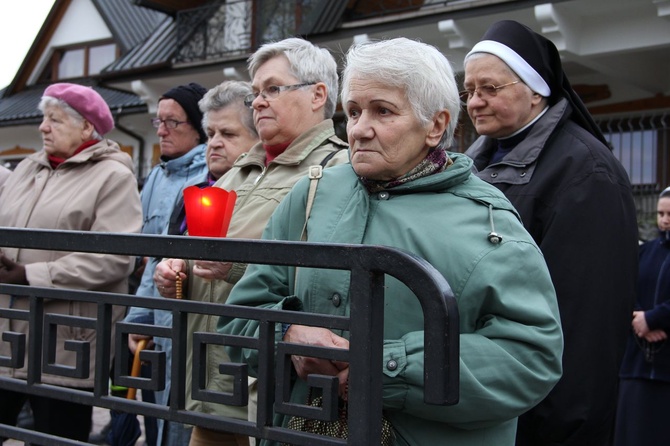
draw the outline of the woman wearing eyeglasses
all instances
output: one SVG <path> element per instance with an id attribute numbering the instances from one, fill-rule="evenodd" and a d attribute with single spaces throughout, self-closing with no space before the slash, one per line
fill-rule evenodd
<path id="1" fill-rule="evenodd" d="M 142 230 L 143 234 L 162 234 L 168 226 L 170 215 L 180 197 L 183 187 L 189 182 L 206 177 L 208 169 L 206 161 L 206 144 L 207 138 L 202 127 L 203 115 L 197 104 L 208 90 L 195 82 L 185 85 L 179 85 L 165 92 L 158 101 L 157 116 L 151 120 L 159 139 L 160 151 L 160 162 L 154 167 L 145 180 L 141 195 L 144 220 Z M 136 295 L 153 297 L 157 295 L 153 281 L 153 273 L 158 260 L 153 258 L 148 260 Z"/>
<path id="2" fill-rule="evenodd" d="M 466 56 L 464 86 L 461 98 L 467 105 L 467 111 L 480 137 L 466 152 L 474 161 L 479 177 L 501 189 L 520 213 L 523 223 L 540 247 L 547 261 L 558 298 L 565 341 L 562 378 L 546 399 L 520 418 L 516 445 L 609 445 L 616 407 L 618 374 L 631 318 L 637 271 L 637 232 L 636 213 L 627 174 L 608 146 L 606 140 L 565 76 L 558 51 L 551 41 L 515 21 L 502 21 L 492 25 L 482 38 Z"/>
<path id="3" fill-rule="evenodd" d="M 259 239 L 273 211 L 300 178 L 305 177 L 310 166 L 317 165 L 325 167 L 348 162 L 347 144 L 336 136 L 332 119 L 338 94 L 337 66 L 332 54 L 300 38 L 290 38 L 285 40 L 264 45 L 250 57 L 248 66 L 253 91 L 244 98 L 244 105 L 252 109 L 253 117 L 260 141 L 238 159 L 230 170 L 218 180 L 214 186 L 236 191 L 237 198 L 227 235 L 228 238 Z M 184 281 L 184 298 L 224 304 L 233 286 L 244 275 L 247 265 L 225 262 L 188 261 L 180 259 L 166 259 L 157 266 L 154 278 L 156 286 L 164 297 L 172 298 L 176 297 L 176 279 L 178 274 Z M 222 346 L 208 345 L 208 367 L 205 383 L 207 390 L 222 392 L 233 392 L 233 376 L 220 374 L 218 364 L 230 361 Z M 227 432 L 195 426 L 190 441 L 190 446 L 203 446 L 212 444 L 241 446 L 249 444 L 249 438 Z M 247 418 L 247 408 L 222 405 L 192 398 L 188 384 L 186 408 L 210 414 Z M 218 316 L 192 314 L 189 318 L 188 333 L 216 331 Z M 248 416 L 255 421 L 255 408 L 250 406 Z M 194 353 L 188 350 L 187 354 L 190 359 Z"/>
<path id="4" fill-rule="evenodd" d="M 168 226 L 171 213 L 180 197 L 185 185 L 194 181 L 201 181 L 207 176 L 208 168 L 206 162 L 206 136 L 202 128 L 202 113 L 199 108 L 198 103 L 207 91 L 204 87 L 196 83 L 174 86 L 159 97 L 155 119 L 150 120 L 159 139 L 160 151 L 160 160 L 145 179 L 141 194 L 143 219 L 142 234 L 156 235 L 165 233 Z M 160 326 L 171 326 L 172 318 L 171 312 L 142 308 L 139 303 L 137 307 L 131 307 L 125 320 L 129 322 L 151 323 Z M 144 266 L 140 281 L 134 295 L 148 297 L 160 296 L 154 286 L 153 274 L 159 259 L 150 257 L 145 259 L 139 264 Z M 150 417 L 145 417 L 145 432 L 148 445 L 160 444 L 165 428 L 168 424 Z M 149 343 L 155 350 L 166 351 L 170 356 L 171 346 L 168 338 L 157 338 Z M 149 400 L 153 397 L 159 403 L 164 404 L 167 400 L 169 392 L 143 391 L 143 399 Z M 131 336 L 129 340 L 129 349 L 134 353 L 141 336 Z M 187 432 L 187 430 L 176 423 L 171 423 L 170 434 L 177 436 L 176 432 Z"/>

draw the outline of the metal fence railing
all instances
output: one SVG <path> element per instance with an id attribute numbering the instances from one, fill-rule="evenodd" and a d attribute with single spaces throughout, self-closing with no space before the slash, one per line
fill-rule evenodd
<path id="1" fill-rule="evenodd" d="M 310 313 L 282 311 L 159 298 L 137 298 L 131 295 L 0 284 L 0 293 L 21 296 L 30 301 L 30 311 L 0 308 L 0 318 L 28 320 L 30 325 L 29 338 L 19 333 L 5 332 L 0 334 L 0 341 L 11 344 L 11 357 L 0 357 L 0 367 L 19 368 L 27 356 L 28 380 L 0 376 L 0 388 L 29 394 L 46 396 L 89 405 L 299 445 L 349 445 L 379 444 L 381 432 L 382 382 L 381 364 L 383 341 L 384 275 L 390 275 L 405 283 L 418 299 L 424 312 L 426 353 L 424 376 L 426 393 L 423 398 L 427 404 L 448 405 L 457 403 L 459 358 L 458 313 L 455 300 L 447 281 L 427 262 L 410 254 L 388 247 L 246 240 L 116 234 L 0 228 L 0 245 L 7 247 L 229 261 L 339 269 L 351 271 L 351 317 L 336 317 Z M 300 351 L 301 346 L 282 342 L 274 344 L 275 324 L 298 323 L 350 331 L 350 351 L 334 349 L 321 352 L 323 358 L 335 358 L 350 362 L 349 440 L 340 440 L 298 432 L 272 425 L 272 411 L 300 416 L 307 407 L 285 401 L 290 383 L 290 354 Z M 260 361 L 258 380 L 258 408 L 256 420 L 250 421 L 204 414 L 185 410 L 185 367 L 192 367 L 193 388 L 204 389 L 199 370 L 206 360 L 186 364 L 186 318 L 190 312 L 259 320 L 261 328 L 259 338 L 236 337 L 215 333 L 194 334 L 194 351 L 207 344 L 234 345 L 258 350 Z M 147 352 L 141 357 L 152 364 L 152 378 L 132 378 L 120 365 L 127 362 L 127 337 L 130 332 L 172 339 L 172 381 L 169 407 L 112 396 L 109 390 L 112 344 L 117 346 L 115 382 L 138 389 L 161 390 L 165 388 L 160 376 L 165 374 L 165 352 Z M 73 369 L 50 363 L 55 347 L 52 328 L 58 324 L 91 327 L 97 333 L 95 358 L 86 354 L 90 347 L 83 343 L 77 344 L 78 362 Z M 112 324 L 112 306 L 135 306 L 172 311 L 173 327 L 123 323 Z M 98 310 L 96 319 L 48 314 L 44 304 L 49 298 L 96 303 Z M 95 361 L 95 382 L 93 392 L 44 384 L 41 378 L 44 373 L 68 376 L 82 376 L 90 361 Z M 232 405 L 246 405 L 246 364 L 227 364 L 220 369 L 230 371 L 237 384 L 233 393 L 208 392 L 207 396 Z M 0 437 L 15 438 L 28 444 L 51 445 L 82 444 L 8 425 L 0 425 Z M 323 408 L 322 416 L 329 417 L 329 409 Z"/>

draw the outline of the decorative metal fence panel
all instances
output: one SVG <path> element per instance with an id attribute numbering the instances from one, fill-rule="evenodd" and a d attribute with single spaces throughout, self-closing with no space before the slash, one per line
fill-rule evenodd
<path id="1" fill-rule="evenodd" d="M 299 445 L 345 445 L 379 444 L 381 432 L 382 382 L 381 364 L 383 340 L 384 275 L 390 275 L 405 283 L 421 303 L 425 321 L 425 344 L 432 347 L 425 352 L 425 399 L 426 404 L 449 405 L 458 402 L 459 333 L 456 301 L 446 280 L 428 262 L 407 253 L 389 247 L 138 235 L 0 228 L 0 245 L 17 248 L 170 257 L 338 269 L 351 271 L 351 310 L 349 318 L 307 313 L 264 309 L 160 298 L 138 298 L 133 295 L 0 284 L 0 292 L 30 300 L 30 310 L 0 309 L 0 319 L 26 320 L 30 323 L 29 337 L 19 333 L 2 332 L 0 341 L 11 345 L 11 356 L 0 358 L 0 367 L 21 368 L 27 351 L 28 376 L 26 380 L 0 376 L 0 388 L 173 421 Z M 304 415 L 307 406 L 287 402 L 290 383 L 290 354 L 304 352 L 305 346 L 275 341 L 275 324 L 296 323 L 350 331 L 350 350 L 319 349 L 318 357 L 350 362 L 349 440 L 342 440 L 303 433 L 272 425 L 272 411 L 292 415 Z M 194 396 L 231 405 L 247 406 L 247 364 L 225 363 L 219 368 L 236 379 L 233 393 L 205 392 L 200 371 L 202 360 L 186 364 L 186 322 L 189 312 L 261 321 L 259 338 L 231 336 L 217 333 L 194 333 L 194 352 L 210 344 L 236 346 L 258 350 L 260 359 L 258 377 L 258 409 L 255 422 L 185 410 L 185 367 L 192 367 Z M 109 389 L 112 345 L 116 346 L 115 382 L 139 389 L 165 390 L 164 374 L 166 365 L 165 352 L 144 351 L 139 357 L 151 364 L 153 378 L 133 378 L 123 371 L 128 359 L 127 342 L 129 333 L 171 338 L 173 347 L 171 371 L 172 375 L 169 407 L 112 396 Z M 96 330 L 96 355 L 90 358 L 90 344 L 73 341 L 70 346 L 79 356 L 75 367 L 65 367 L 54 362 L 55 351 L 54 327 L 60 325 L 86 327 Z M 124 323 L 111 324 L 113 306 L 133 306 L 170 311 L 174 317 L 172 327 Z M 97 318 L 86 318 L 48 314 L 43 303 L 48 299 L 62 299 L 97 304 Z M 44 373 L 65 376 L 86 377 L 89 361 L 95 361 L 95 382 L 93 392 L 46 384 L 41 381 Z M 0 435 L 39 445 L 72 445 L 81 443 L 1 424 Z M 335 385 L 333 376 L 320 384 L 325 390 Z M 325 406 L 320 416 L 331 419 L 336 415 Z"/>

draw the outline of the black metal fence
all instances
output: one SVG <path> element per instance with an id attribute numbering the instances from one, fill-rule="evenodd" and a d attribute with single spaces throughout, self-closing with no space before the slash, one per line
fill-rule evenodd
<path id="1" fill-rule="evenodd" d="M 30 336 L 9 332 L 0 333 L 0 341 L 11 344 L 11 357 L 0 357 L 0 367 L 21 368 L 27 351 L 28 380 L 0 377 L 0 388 L 173 421 L 299 445 L 349 445 L 379 444 L 381 435 L 383 326 L 384 276 L 390 275 L 405 283 L 417 297 L 424 311 L 426 345 L 424 379 L 426 389 L 424 399 L 427 404 L 448 405 L 458 402 L 459 337 L 457 306 L 449 285 L 440 273 L 424 260 L 405 252 L 389 247 L 136 235 L 0 228 L 0 246 L 31 249 L 170 257 L 339 269 L 351 271 L 351 307 L 350 318 L 159 298 L 137 298 L 131 295 L 9 285 L 0 284 L 0 293 L 30 298 L 30 311 L 0 308 L 0 318 L 30 321 Z M 309 407 L 285 400 L 290 384 L 290 355 L 301 352 L 306 347 L 282 342 L 275 344 L 275 324 L 295 323 L 350 331 L 350 350 L 320 349 L 318 357 L 350 362 L 349 440 L 341 440 L 304 433 L 272 425 L 272 411 L 290 415 L 306 415 Z M 215 333 L 194 334 L 194 351 L 207 344 L 227 345 L 255 349 L 259 351 L 258 408 L 255 422 L 216 416 L 185 410 L 185 367 L 192 367 L 193 390 L 205 389 L 199 370 L 204 361 L 186 364 L 186 321 L 188 313 L 202 313 L 261 321 L 259 338 L 231 336 Z M 112 396 L 109 390 L 112 342 L 117 346 L 117 364 L 127 364 L 127 337 L 130 332 L 172 339 L 172 380 L 169 407 Z M 55 347 L 54 327 L 59 324 L 91 328 L 97 333 L 95 358 L 89 356 L 90 346 L 85 343 L 72 344 L 78 353 L 77 365 L 73 368 L 53 363 Z M 172 311 L 173 327 L 123 323 L 112 324 L 112 307 L 120 305 Z M 152 378 L 132 378 L 117 366 L 114 378 L 119 384 L 140 389 L 164 390 L 165 352 L 144 352 L 142 358 L 152 364 Z M 228 363 L 223 368 L 236 378 L 235 392 L 229 393 L 206 392 L 206 397 L 233 405 L 247 406 L 247 369 L 245 364 Z M 98 310 L 96 319 L 48 314 L 43 306 L 46 299 L 63 299 L 96 303 Z M 96 361 L 94 392 L 72 389 L 42 383 L 43 373 L 85 377 L 90 361 Z M 0 437 L 15 438 L 28 444 L 65 445 L 82 443 L 1 424 Z M 333 408 L 324 407 L 319 417 L 332 420 L 337 416 Z M 327 377 L 323 389 L 332 388 L 337 378 Z"/>

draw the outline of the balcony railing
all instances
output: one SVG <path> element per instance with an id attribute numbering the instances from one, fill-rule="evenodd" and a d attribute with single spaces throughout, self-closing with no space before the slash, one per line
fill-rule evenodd
<path id="1" fill-rule="evenodd" d="M 248 55 L 264 43 L 294 36 L 307 36 L 327 33 L 335 30 L 344 22 L 353 22 L 373 18 L 390 18 L 394 15 L 416 12 L 431 14 L 440 11 L 452 11 L 478 7 L 484 5 L 489 6 L 499 3 L 513 3 L 517 0 L 330 0 L 215 0 L 202 7 L 179 11 L 176 20 L 178 49 L 175 58 L 176 63 L 192 63 L 221 60 Z"/>

